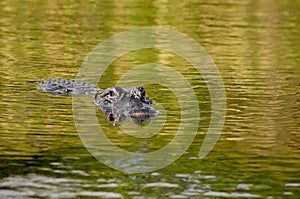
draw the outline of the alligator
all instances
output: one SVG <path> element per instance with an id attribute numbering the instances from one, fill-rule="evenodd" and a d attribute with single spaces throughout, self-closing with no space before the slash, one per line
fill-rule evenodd
<path id="1" fill-rule="evenodd" d="M 146 92 L 145 88 L 141 86 L 137 86 L 133 88 L 122 88 L 117 86 L 108 88 L 104 90 L 92 85 L 87 83 L 74 80 L 59 78 L 51 78 L 45 80 L 40 83 L 37 89 L 55 95 L 66 95 L 71 96 L 90 95 L 94 96 L 94 104 L 106 115 L 107 119 L 113 123 L 113 125 L 118 125 L 118 123 L 126 120 L 126 118 L 131 118 L 133 122 L 142 122 L 150 119 L 154 117 L 158 114 L 158 111 L 152 108 L 153 102 L 149 97 L 146 97 Z"/>

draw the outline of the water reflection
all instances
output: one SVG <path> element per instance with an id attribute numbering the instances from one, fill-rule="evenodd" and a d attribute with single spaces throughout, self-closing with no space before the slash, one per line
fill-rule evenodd
<path id="1" fill-rule="evenodd" d="M 220 191 L 211 191 L 210 182 L 214 182 L 216 178 L 215 176 L 202 176 L 198 170 L 193 174 L 176 174 L 174 183 L 169 183 L 160 180 L 162 173 L 152 173 L 149 175 L 152 179 L 153 182 L 139 184 L 136 190 L 128 191 L 126 196 L 114 191 L 121 189 L 130 190 L 130 184 L 124 182 L 120 179 L 110 179 L 98 178 L 94 183 L 83 179 L 64 178 L 56 177 L 50 177 L 34 174 L 28 174 L 24 176 L 17 176 L 4 178 L 0 182 L 0 195 L 7 198 L 24 197 L 37 197 L 60 198 L 89 197 L 114 198 L 139 197 L 152 191 L 155 192 L 149 195 L 155 196 L 155 193 L 160 195 L 162 197 L 167 196 L 163 193 L 167 190 L 173 194 L 169 195 L 170 198 L 185 198 L 202 196 L 219 197 L 257 198 L 261 195 L 245 193 L 253 187 L 253 185 L 239 184 L 229 193 Z M 132 180 L 137 181 L 141 180 L 140 176 L 131 176 Z M 186 189 L 181 189 L 180 187 L 182 183 L 187 184 Z M 290 187 L 295 185 L 286 185 Z M 88 192 L 87 189 L 93 189 Z"/>
<path id="2" fill-rule="evenodd" d="M 300 113 L 299 88 L 300 83 L 299 70 L 299 4 L 291 0 L 277 2 L 269 1 L 244 1 L 228 0 L 220 2 L 183 1 L 179 2 L 157 1 L 133 2 L 128 3 L 117 1 L 85 1 L 74 3 L 67 1 L 9 1 L 5 0 L 1 3 L 0 72 L 0 169 L 0 196 L 4 198 L 39 198 L 110 197 L 121 198 L 158 197 L 172 198 L 255 197 L 296 198 L 300 195 L 299 176 Z M 102 88 L 113 86 L 120 76 L 135 65 L 160 62 L 174 68 L 187 77 L 198 97 L 201 119 L 196 140 L 187 152 L 170 166 L 155 172 L 136 175 L 130 175 L 119 172 L 107 167 L 91 157 L 82 144 L 77 134 L 72 115 L 72 98 L 62 98 L 39 93 L 35 89 L 38 82 L 45 78 L 61 77 L 73 79 L 86 55 L 99 43 L 118 32 L 132 28 L 146 26 L 157 26 L 170 28 L 185 33 L 203 45 L 213 58 L 219 68 L 226 86 L 228 106 L 226 121 L 223 133 L 214 149 L 206 159 L 200 160 L 196 158 L 210 120 L 210 98 L 206 85 L 185 60 L 170 53 L 159 50 L 147 49 L 125 55 L 112 64 L 104 76 L 98 86 Z M 156 85 L 145 85 L 149 95 L 166 108 L 169 127 L 165 134 L 159 135 L 153 140 L 130 139 L 122 131 L 105 126 L 109 138 L 121 147 L 130 151 L 146 150 L 151 151 L 162 147 L 172 139 L 174 131 L 178 128 L 178 104 L 170 92 Z M 101 113 L 97 112 L 99 123 L 103 123 Z"/>

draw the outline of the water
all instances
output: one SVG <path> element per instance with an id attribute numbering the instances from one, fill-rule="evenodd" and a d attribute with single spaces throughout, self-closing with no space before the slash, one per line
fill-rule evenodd
<path id="1" fill-rule="evenodd" d="M 87 2 L 65 1 L 5 1 L 1 1 L 0 74 L 0 137 L 0 198 L 166 198 L 221 198 L 225 197 L 248 198 L 298 198 L 300 194 L 300 130 L 300 92 L 300 74 L 299 3 L 292 1 L 214 1 L 183 1 L 173 2 L 159 1 L 129 2 L 91 1 Z M 83 61 L 95 46 L 117 33 L 134 28 L 150 26 L 166 27 L 184 33 L 198 42 L 207 50 L 217 65 L 225 85 L 227 101 L 226 121 L 221 135 L 217 143 L 206 158 L 198 160 L 197 156 L 210 122 L 211 110 L 210 96 L 203 78 L 182 58 L 164 50 L 148 49 L 128 53 L 113 62 L 100 81 L 98 87 L 105 88 L 114 85 L 127 71 L 140 64 L 158 63 L 171 66 L 182 74 L 188 80 L 197 96 L 201 118 L 197 135 L 188 150 L 177 160 L 168 166 L 158 170 L 146 173 L 129 174 L 111 168 L 100 162 L 89 153 L 83 144 L 75 126 L 72 110 L 72 98 L 47 95 L 36 90 L 37 82 L 50 77 L 75 78 Z M 176 96 L 165 86 L 153 84 L 145 84 L 149 96 L 167 111 L 166 126 L 158 135 L 148 138 L 136 138 L 127 135 L 118 127 L 111 127 L 100 111 L 95 109 L 99 122 L 112 142 L 122 149 L 133 152 L 151 152 L 168 145 L 174 137 L 179 127 L 180 119 L 179 105 Z M 143 128 L 126 122 L 121 128 L 140 129 L 142 134 Z M 112 150 L 106 154 L 116 155 Z M 128 80 L 125 84 L 133 83 Z"/>

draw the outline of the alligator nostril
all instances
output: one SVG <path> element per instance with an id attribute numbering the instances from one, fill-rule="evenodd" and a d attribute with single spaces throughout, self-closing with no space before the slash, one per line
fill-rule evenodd
<path id="1" fill-rule="evenodd" d="M 109 121 L 115 121 L 114 118 L 113 114 L 111 113 L 109 116 Z"/>

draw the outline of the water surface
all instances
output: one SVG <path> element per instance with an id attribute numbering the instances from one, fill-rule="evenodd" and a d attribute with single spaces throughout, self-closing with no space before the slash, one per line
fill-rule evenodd
<path id="1" fill-rule="evenodd" d="M 152 198 L 205 198 L 226 197 L 249 198 L 298 198 L 300 194 L 300 91 L 300 46 L 299 15 L 300 3 L 293 1 L 238 1 L 232 0 L 220 1 L 142 1 L 123 2 L 119 1 L 11 1 L 5 0 L 0 3 L 1 7 L 0 68 L 0 137 L 0 194 L 1 198 Z M 52 77 L 75 78 L 80 67 L 89 52 L 97 45 L 117 33 L 134 28 L 155 26 L 173 29 L 188 35 L 204 47 L 212 57 L 219 69 L 225 85 L 227 100 L 227 115 L 222 135 L 209 155 L 204 159 L 196 158 L 209 125 L 211 113 L 210 95 L 203 79 L 186 60 L 169 52 L 156 49 L 146 49 L 126 54 L 114 62 L 104 74 L 97 86 L 104 88 L 113 86 L 123 74 L 135 66 L 148 63 L 158 63 L 170 66 L 180 72 L 188 80 L 197 96 L 201 118 L 196 138 L 193 143 L 183 156 L 169 166 L 154 172 L 139 174 L 127 174 L 113 169 L 96 160 L 86 149 L 80 139 L 75 126 L 72 111 L 72 97 L 53 96 L 36 90 L 37 83 L 43 79 Z M 146 84 L 147 94 L 167 111 L 167 120 L 165 129 L 154 137 L 140 139 L 128 136 L 119 127 L 112 127 L 99 110 L 95 110 L 99 121 L 108 137 L 121 148 L 133 152 L 147 152 L 154 151 L 168 144 L 172 139 L 178 128 L 180 120 L 179 104 L 175 95 L 165 86 L 153 84 Z M 106 153 L 114 155 L 110 150 Z"/>

